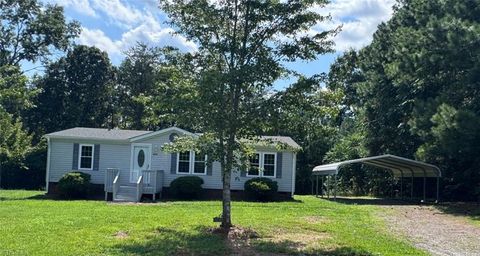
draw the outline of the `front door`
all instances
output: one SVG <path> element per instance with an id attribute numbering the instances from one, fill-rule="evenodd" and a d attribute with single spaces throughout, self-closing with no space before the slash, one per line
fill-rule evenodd
<path id="1" fill-rule="evenodd" d="M 150 170 L 151 166 L 151 145 L 133 145 L 132 156 L 132 163 L 133 163 L 131 171 L 130 180 L 131 183 L 136 183 L 143 170 Z"/>

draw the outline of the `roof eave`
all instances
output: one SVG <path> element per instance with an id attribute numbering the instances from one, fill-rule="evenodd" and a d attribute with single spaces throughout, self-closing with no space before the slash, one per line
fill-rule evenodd
<path id="1" fill-rule="evenodd" d="M 130 141 L 127 139 L 113 139 L 107 138 L 89 137 L 72 136 L 56 135 L 49 134 L 42 136 L 49 139 L 56 139 L 81 140 L 94 140 L 101 141 L 120 142 L 124 142 L 128 143 Z"/>

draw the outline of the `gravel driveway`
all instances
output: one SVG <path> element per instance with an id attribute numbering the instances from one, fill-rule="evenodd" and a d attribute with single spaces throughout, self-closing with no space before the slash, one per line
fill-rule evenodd
<path id="1" fill-rule="evenodd" d="M 444 213 L 432 206 L 406 205 L 385 205 L 384 207 L 389 208 L 392 213 L 386 214 L 383 216 L 387 222 L 388 226 L 393 232 L 397 232 L 403 235 L 416 246 L 429 252 L 433 255 L 472 255 L 480 255 L 480 227 L 470 222 L 463 216 L 457 216 Z"/>

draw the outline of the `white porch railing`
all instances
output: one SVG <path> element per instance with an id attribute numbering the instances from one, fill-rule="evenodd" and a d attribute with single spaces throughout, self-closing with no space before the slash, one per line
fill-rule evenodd
<path id="1" fill-rule="evenodd" d="M 162 192 L 163 184 L 163 170 L 142 170 L 139 174 L 136 180 L 135 185 L 136 198 L 138 202 L 143 194 L 152 194 L 153 200 L 156 201 L 156 194 Z M 126 184 L 122 185 L 120 179 L 120 170 L 116 168 L 108 168 L 105 173 L 105 185 L 104 183 L 105 190 L 105 200 L 107 200 L 108 193 L 112 193 L 114 201 L 117 196 L 120 186 L 133 186 Z"/>
<path id="2" fill-rule="evenodd" d="M 104 190 L 105 192 L 105 200 L 107 200 L 107 196 L 109 192 L 112 193 L 113 193 L 114 184 L 114 180 L 116 179 L 118 184 L 120 172 L 118 168 L 107 168 L 105 174 Z M 117 189 L 118 191 L 118 186 Z"/>
<path id="3" fill-rule="evenodd" d="M 142 196 L 143 192 L 143 175 L 140 175 L 138 178 L 136 185 L 137 191 L 137 202 L 139 202 Z"/>
<path id="4" fill-rule="evenodd" d="M 156 193 L 161 193 L 163 185 L 163 175 L 164 171 L 162 170 L 145 170 L 140 174 L 144 177 L 143 182 L 143 193 L 148 194 L 152 194 L 153 196 L 153 200 L 157 199 L 156 198 Z"/>

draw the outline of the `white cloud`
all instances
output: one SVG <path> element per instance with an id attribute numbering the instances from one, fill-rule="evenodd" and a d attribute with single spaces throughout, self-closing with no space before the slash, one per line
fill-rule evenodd
<path id="1" fill-rule="evenodd" d="M 83 27 L 82 32 L 78 38 L 77 43 L 86 45 L 95 46 L 102 50 L 107 52 L 111 55 L 115 56 L 121 54 L 122 43 L 119 41 L 114 41 L 109 38 L 104 32 L 98 29 L 90 29 Z"/>
<path id="2" fill-rule="evenodd" d="M 120 32 L 112 33 L 108 34 L 97 28 L 91 28 L 83 27 L 82 32 L 76 43 L 95 46 L 104 51 L 108 52 L 110 57 L 115 64 L 119 63 L 123 57 L 123 53 L 139 41 L 147 44 L 151 46 L 164 46 L 169 45 L 174 46 L 184 51 L 193 51 L 197 48 L 195 44 L 178 35 L 174 35 L 172 29 L 161 24 L 160 17 L 160 12 L 158 8 L 151 8 L 152 0 L 143 0 L 147 2 L 142 2 L 145 7 L 141 10 L 119 0 L 90 0 L 94 9 L 111 23 L 119 28 Z"/>
<path id="3" fill-rule="evenodd" d="M 178 35 L 174 35 L 172 28 L 164 28 L 157 22 L 153 16 L 148 17 L 150 18 L 144 20 L 141 24 L 131 29 L 124 32 L 118 40 L 113 40 L 105 34 L 102 30 L 96 29 L 82 28 L 82 32 L 76 43 L 95 46 L 108 53 L 113 63 L 118 64 L 121 60 L 125 51 L 140 41 L 151 46 L 165 46 L 169 45 L 177 47 L 183 51 L 195 51 L 197 47 L 194 43 L 187 40 L 183 37 Z"/>
<path id="4" fill-rule="evenodd" d="M 185 51 L 194 51 L 197 47 L 194 43 L 179 35 L 173 35 L 173 30 L 162 23 L 163 15 L 156 5 L 156 0 L 138 0 L 138 2 L 129 2 L 122 0 L 49 0 L 86 15 L 98 17 L 96 23 L 106 19 L 107 23 L 97 27 L 84 27 L 77 43 L 96 46 L 101 49 L 108 52 L 114 63 L 118 63 L 122 59 L 124 51 L 135 45 L 137 41 L 141 41 L 151 46 L 161 46 L 170 45 L 175 46 Z M 342 31 L 334 39 L 336 46 L 336 50 L 341 51 L 351 48 L 359 49 L 371 42 L 373 33 L 376 31 L 378 24 L 389 19 L 393 13 L 392 7 L 396 0 L 333 0 L 332 3 L 323 8 L 315 8 L 315 10 L 324 15 L 330 14 L 332 18 L 331 22 L 318 24 L 313 30 L 319 31 L 343 25 Z M 111 24 L 119 29 L 102 30 L 98 28 L 107 29 Z"/>
<path id="5" fill-rule="evenodd" d="M 48 3 L 57 4 L 62 6 L 66 8 L 70 8 L 74 10 L 76 12 L 85 15 L 93 17 L 97 17 L 97 14 L 90 4 L 89 0 L 47 0 L 46 2 Z"/>
<path id="6" fill-rule="evenodd" d="M 124 26 L 130 28 L 135 25 L 142 21 L 145 14 L 141 11 L 133 7 L 126 3 L 122 2 L 119 0 L 91 0 L 93 7 L 97 10 L 104 13 L 113 23 L 113 24 L 121 27 Z"/>
<path id="7" fill-rule="evenodd" d="M 314 28 L 317 30 L 331 29 L 343 24 L 342 30 L 334 39 L 336 46 L 336 50 L 343 51 L 351 48 L 358 49 L 366 45 L 371 42 L 373 33 L 376 31 L 378 25 L 382 22 L 389 20 L 393 13 L 392 7 L 396 0 L 336 0 L 323 8 L 318 8 L 315 10 L 324 15 L 330 14 L 332 17 L 332 21 L 327 23 L 319 24 Z"/>

